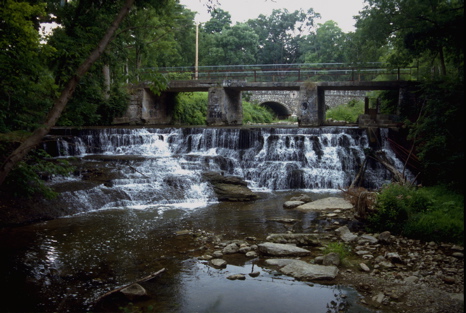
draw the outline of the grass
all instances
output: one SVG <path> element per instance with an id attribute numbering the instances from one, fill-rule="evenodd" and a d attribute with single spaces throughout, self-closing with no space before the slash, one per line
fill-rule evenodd
<path id="1" fill-rule="evenodd" d="M 345 245 L 344 243 L 336 242 L 331 242 L 323 249 L 323 253 L 325 254 L 332 253 L 337 253 L 339 256 L 341 261 L 345 260 L 350 254 L 351 251 L 349 246 Z"/>

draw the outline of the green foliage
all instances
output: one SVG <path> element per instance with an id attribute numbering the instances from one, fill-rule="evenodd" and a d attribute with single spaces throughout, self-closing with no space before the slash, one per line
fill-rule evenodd
<path id="1" fill-rule="evenodd" d="M 41 120 L 51 103 L 50 97 L 54 95 L 56 87 L 50 72 L 44 65 L 44 57 L 51 51 L 40 43 L 40 37 L 38 31 L 38 26 L 39 17 L 45 15 L 45 4 L 32 5 L 27 2 L 20 2 L 8 0 L 3 2 L 0 8 L 0 18 L 1 22 L 0 33 L 0 132 L 7 132 L 17 130 L 33 130 Z"/>
<path id="2" fill-rule="evenodd" d="M 188 125 L 206 125 L 207 108 L 208 98 L 208 93 L 204 92 L 200 92 L 198 93 L 180 93 L 177 95 L 173 118 L 175 124 Z"/>
<path id="3" fill-rule="evenodd" d="M 403 228 L 403 224 L 408 218 L 408 212 L 410 208 L 409 203 L 409 199 L 411 199 L 411 195 L 412 189 L 396 184 L 391 184 L 384 187 L 377 198 L 376 206 L 377 210 L 375 214 L 371 215 L 368 219 L 371 228 L 379 230 L 388 230 L 398 234 L 402 232 Z"/>
<path id="4" fill-rule="evenodd" d="M 271 123 L 275 121 L 275 117 L 273 113 L 267 108 L 251 102 L 243 101 L 243 124 Z"/>
<path id="5" fill-rule="evenodd" d="M 463 243 L 464 239 L 464 196 L 455 193 L 443 186 L 416 188 L 403 186 L 396 184 L 384 186 L 377 198 L 376 209 L 375 213 L 369 216 L 368 223 L 369 229 L 373 231 L 381 231 L 388 230 L 397 234 L 402 234 L 411 238 L 420 239 L 427 241 L 437 241 Z"/>
<path id="6" fill-rule="evenodd" d="M 411 124 L 407 124 L 411 127 L 410 138 L 414 140 L 416 144 L 416 153 L 423 165 L 423 184 L 427 185 L 446 184 L 457 190 L 464 190 L 464 93 L 464 84 L 454 79 L 445 78 L 445 79 L 426 82 L 422 85 L 420 108 L 421 114 L 419 120 Z"/>
<path id="7" fill-rule="evenodd" d="M 339 256 L 341 261 L 345 260 L 350 254 L 351 252 L 351 248 L 343 243 L 339 242 L 331 242 L 326 246 L 322 252 L 325 254 L 332 253 L 337 253 Z"/>
<path id="8" fill-rule="evenodd" d="M 197 93 L 179 93 L 176 99 L 176 103 L 174 111 L 174 124 L 183 125 L 205 125 L 207 113 L 208 93 L 204 92 L 199 92 Z M 242 101 L 243 109 L 243 124 L 273 123 L 276 120 L 273 112 L 269 109 L 260 105 L 246 101 Z"/>
<path id="9" fill-rule="evenodd" d="M 364 102 L 355 100 L 351 100 L 349 103 L 343 104 L 335 107 L 326 111 L 326 118 L 335 120 L 340 121 L 345 121 L 349 123 L 356 123 L 359 115 L 364 113 Z"/>
<path id="10" fill-rule="evenodd" d="M 201 43 L 201 58 L 200 63 L 203 65 L 228 65 L 251 64 L 256 62 L 255 57 L 259 48 L 258 36 L 250 26 L 244 23 L 238 23 L 234 26 L 226 28 L 221 32 L 215 32 L 209 35 L 207 40 L 203 40 Z"/>
<path id="11" fill-rule="evenodd" d="M 335 21 L 328 21 L 323 24 L 319 24 L 315 34 L 308 35 L 307 40 L 303 42 L 303 54 L 300 58 L 306 63 L 339 63 L 344 62 L 344 42 L 346 37 Z"/>
<path id="12" fill-rule="evenodd" d="M 50 187 L 46 185 L 45 180 L 57 175 L 66 176 L 75 169 L 65 160 L 60 160 L 52 161 L 47 153 L 41 149 L 37 149 L 32 152 L 12 170 L 2 185 L 0 190 L 6 195 L 15 198 L 29 198 L 36 195 L 40 195 L 49 199 L 54 198 L 57 194 Z M 0 145 L 0 155 L 5 155 L 11 148 L 10 144 L 3 142 Z"/>
<path id="13" fill-rule="evenodd" d="M 230 13 L 225 11 L 220 8 L 215 8 L 215 9 L 211 11 L 211 19 L 204 24 L 204 31 L 209 34 L 219 33 L 226 29 L 230 28 L 231 24 L 231 15 Z"/>
<path id="14" fill-rule="evenodd" d="M 128 106 L 129 98 L 127 94 L 124 89 L 120 89 L 113 87 L 109 98 L 102 101 L 97 109 L 96 113 L 98 114 L 99 118 L 99 125 L 111 125 L 115 117 L 122 116 L 126 111 Z"/>
<path id="15" fill-rule="evenodd" d="M 357 34 L 367 42 L 361 42 L 364 54 L 364 47 L 390 47 L 386 54 L 388 62 L 395 66 L 412 64 L 416 61 L 422 61 L 421 66 L 428 68 L 431 74 L 433 69 L 437 74 L 444 75 L 448 72 L 455 73 L 457 77 L 462 77 L 464 73 L 464 44 L 460 37 L 464 37 L 464 0 L 439 0 L 435 1 L 413 0 L 401 0 L 397 1 L 387 0 L 371 0 L 357 18 Z"/>
<path id="16" fill-rule="evenodd" d="M 309 33 L 314 28 L 314 19 L 319 18 L 320 14 L 316 13 L 312 8 L 306 12 L 302 10 L 298 10 L 291 12 L 285 9 L 281 10 L 274 10 L 270 16 L 261 15 L 256 19 L 247 21 L 247 23 L 259 37 L 259 50 L 255 59 L 257 64 L 286 64 L 295 63 L 299 58 L 301 52 L 299 49 L 305 35 Z"/>

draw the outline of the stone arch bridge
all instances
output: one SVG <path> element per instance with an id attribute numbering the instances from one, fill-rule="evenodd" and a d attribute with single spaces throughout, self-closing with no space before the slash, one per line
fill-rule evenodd
<path id="1" fill-rule="evenodd" d="M 295 117 L 298 116 L 299 110 L 299 91 L 291 90 L 292 91 L 282 90 L 255 90 L 257 91 L 242 92 L 242 99 L 247 101 L 254 102 L 262 106 L 270 108 L 276 115 L 280 119 L 284 119 L 291 116 Z M 365 101 L 366 91 L 362 90 L 325 90 L 325 105 L 326 109 L 335 107 L 339 105 L 347 103 L 351 100 Z"/>
<path id="2" fill-rule="evenodd" d="M 257 101 L 261 104 L 271 107 L 281 118 L 296 115 L 300 127 L 324 126 L 325 118 L 326 102 L 338 93 L 353 97 L 360 97 L 365 91 L 376 90 L 397 90 L 399 94 L 399 106 L 412 99 L 411 87 L 416 83 L 411 81 L 374 81 L 320 82 L 316 83 L 302 82 L 252 82 L 231 80 L 215 81 L 193 80 L 185 81 L 171 81 L 168 88 L 158 96 L 154 95 L 147 86 L 143 84 L 134 88 L 131 102 L 125 115 L 114 120 L 114 124 L 136 124 L 159 125 L 170 125 L 172 121 L 175 95 L 179 92 L 208 92 L 207 125 L 212 126 L 228 126 L 243 125 L 242 101 L 244 92 L 245 97 Z"/>

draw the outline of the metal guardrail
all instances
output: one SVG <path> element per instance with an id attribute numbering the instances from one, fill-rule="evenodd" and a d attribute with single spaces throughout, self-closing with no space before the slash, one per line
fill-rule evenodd
<path id="1" fill-rule="evenodd" d="M 169 80 L 223 80 L 227 79 L 254 82 L 289 82 L 318 81 L 373 81 L 371 80 L 385 81 L 416 80 L 418 71 L 417 67 L 394 68 L 385 66 L 381 63 L 367 63 L 363 65 L 348 65 L 341 63 L 318 63 L 313 64 L 284 64 L 262 65 L 240 65 L 218 66 L 201 66 L 196 69 L 195 67 L 169 67 L 153 69 L 162 74 Z"/>

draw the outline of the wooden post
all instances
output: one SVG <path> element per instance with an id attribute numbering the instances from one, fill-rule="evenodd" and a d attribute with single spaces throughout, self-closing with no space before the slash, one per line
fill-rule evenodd
<path id="1" fill-rule="evenodd" d="M 199 22 L 196 22 L 196 33 L 195 50 L 195 80 L 198 80 L 198 67 L 199 43 Z"/>

